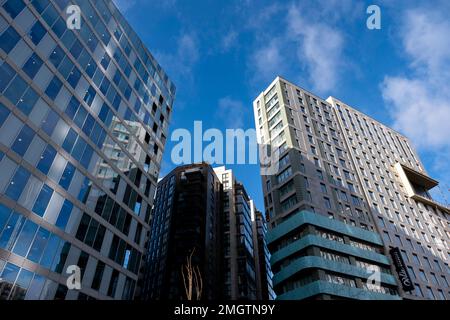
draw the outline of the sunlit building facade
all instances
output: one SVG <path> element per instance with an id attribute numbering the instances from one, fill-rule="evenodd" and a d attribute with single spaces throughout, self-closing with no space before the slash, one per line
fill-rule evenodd
<path id="1" fill-rule="evenodd" d="M 438 183 L 429 177 L 407 138 L 340 101 L 331 97 L 325 100 L 279 77 L 254 101 L 254 113 L 259 143 L 270 146 L 279 168 L 277 174 L 262 176 L 266 214 L 269 224 L 267 241 L 271 256 L 274 290 L 280 299 L 449 299 L 449 208 L 431 199 L 428 191 Z M 399 250 L 401 257 L 393 258 L 392 250 Z"/>
<path id="2" fill-rule="evenodd" d="M 151 211 L 176 88 L 110 0 L 59 1 L 37 0 L 0 0 L 0 280 L 0 299 L 56 299 L 60 300 L 113 299 L 133 299 L 139 285 L 141 262 L 148 234 Z M 72 31 L 66 27 L 66 7 L 72 3 L 81 8 L 81 29 Z M 68 266 L 80 267 L 81 274 L 81 290 L 67 288 Z"/>

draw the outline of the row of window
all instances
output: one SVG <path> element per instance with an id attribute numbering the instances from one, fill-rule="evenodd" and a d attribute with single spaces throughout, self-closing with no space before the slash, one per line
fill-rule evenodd
<path id="1" fill-rule="evenodd" d="M 37 148 L 42 148 L 43 141 L 35 135 L 32 129 L 25 125 L 20 129 L 21 122 L 16 118 L 12 116 L 5 128 L 8 127 L 7 134 L 3 135 L 2 142 L 20 155 L 24 156 L 34 138 Z M 52 172 L 49 177 L 57 177 L 56 181 L 64 188 L 68 190 L 71 181 L 76 171 L 73 165 L 57 155 L 56 150 L 49 144 L 43 152 L 40 160 L 36 167 L 47 175 L 53 163 L 58 159 L 58 166 L 55 165 L 52 167 L 60 169 L 64 167 L 63 161 L 67 163 L 61 177 L 61 172 Z M 87 169 L 93 154 L 93 149 L 72 129 L 68 129 L 67 135 L 62 143 L 62 147 L 68 152 Z M 59 117 L 54 111 L 50 110 L 42 122 L 41 127 L 47 134 L 51 135 L 55 129 Z M 102 144 L 105 137 L 105 131 L 99 126 L 95 126 L 91 133 L 89 130 L 92 137 L 98 139 L 97 144 Z M 6 118 L 9 114 L 8 109 L 0 103 L 1 123 L 4 123 Z M 85 123 L 91 123 L 95 122 L 92 117 L 87 117 Z M 80 110 L 85 110 L 80 108 L 77 112 L 75 118 L 75 123 L 79 117 Z M 31 154 L 40 153 L 34 146 Z M 12 142 L 14 132 L 19 132 Z M 86 125 L 82 129 L 87 132 Z M 139 182 L 134 181 L 139 187 Z M 75 103 L 69 103 L 70 107 Z M 136 180 L 140 174 L 134 177 Z M 95 129 L 100 127 L 100 131 Z M 72 102 L 77 99 L 71 99 Z M 150 190 L 148 187 L 146 193 Z M 132 174 L 133 170 L 131 170 L 130 175 Z M 134 210 L 134 206 L 130 207 Z"/>
<path id="2" fill-rule="evenodd" d="M 61 273 L 63 269 L 71 244 L 63 240 L 58 236 L 33 222 L 27 219 L 22 215 L 12 210 L 5 206 L 0 204 L 0 248 L 10 251 L 57 273 Z"/>
<path id="3" fill-rule="evenodd" d="M 63 59 L 70 62 L 68 58 L 64 58 L 64 52 L 57 46 L 56 48 L 50 56 L 50 61 L 54 63 L 57 68 Z M 46 90 L 50 97 L 55 97 L 60 89 L 61 84 L 57 78 L 54 78 Z M 34 67 L 32 73 L 28 73 L 32 76 L 36 71 L 36 67 L 41 64 L 41 60 L 37 58 L 35 54 L 33 54 L 29 61 L 24 66 L 33 65 Z M 85 98 L 86 102 L 91 103 L 94 97 L 95 91 L 93 91 L 92 86 L 87 92 Z M 63 75 L 73 77 L 68 80 L 73 78 L 74 74 L 79 74 L 79 72 L 72 71 L 74 70 L 73 64 L 69 67 L 65 67 L 64 70 L 72 70 L 69 75 L 65 75 L 62 69 L 60 71 Z M 36 98 L 37 96 L 31 88 L 28 91 L 30 97 Z M 32 106 L 32 103 L 27 103 L 26 105 L 29 110 Z M 95 61 L 91 60 L 92 64 L 90 62 L 89 65 L 96 65 Z M 120 100 L 114 99 L 114 103 L 115 102 Z M 20 78 L 17 78 L 17 82 L 19 82 Z M 94 81 L 96 78 L 94 76 Z M 13 87 L 17 87 L 16 85 Z M 28 70 L 28 68 L 25 69 Z"/>

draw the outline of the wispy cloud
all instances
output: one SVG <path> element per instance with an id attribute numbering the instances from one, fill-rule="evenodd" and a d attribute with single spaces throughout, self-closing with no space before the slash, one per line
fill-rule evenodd
<path id="1" fill-rule="evenodd" d="M 289 36 L 296 42 L 298 47 L 297 51 L 299 60 L 309 72 L 309 79 L 313 86 L 313 89 L 320 93 L 335 87 L 340 70 L 342 70 L 342 54 L 344 42 L 343 35 L 336 29 L 324 23 L 318 22 L 313 22 L 304 15 L 296 5 L 289 8 L 288 21 L 288 28 Z"/>
<path id="2" fill-rule="evenodd" d="M 193 75 L 192 71 L 199 59 L 200 55 L 199 49 L 196 37 L 193 33 L 186 33 L 181 35 L 177 38 L 172 52 L 156 52 L 155 55 L 161 65 L 175 80 L 179 82 L 187 80 L 193 80 Z"/>
<path id="3" fill-rule="evenodd" d="M 230 30 L 229 32 L 225 34 L 221 40 L 220 46 L 222 52 L 227 52 L 233 47 L 237 45 L 238 41 L 239 33 L 235 30 Z"/>
<path id="4" fill-rule="evenodd" d="M 113 0 L 113 1 L 122 13 L 125 13 L 137 4 L 137 0 Z"/>
<path id="5" fill-rule="evenodd" d="M 251 57 L 250 63 L 254 73 L 253 77 L 257 79 L 262 79 L 266 81 L 274 79 L 277 75 L 281 75 L 285 69 L 284 66 L 286 61 L 281 52 L 283 44 L 281 38 L 275 38 L 270 41 L 259 47 L 254 51 Z"/>
<path id="6" fill-rule="evenodd" d="M 245 120 L 248 115 L 248 108 L 240 101 L 227 96 L 222 98 L 218 102 L 218 108 L 216 114 L 216 118 L 224 122 L 227 128 L 240 128 L 245 129 L 245 124 L 249 122 Z"/>
<path id="7" fill-rule="evenodd" d="M 405 12 L 400 33 L 402 50 L 410 63 L 409 75 L 387 76 L 381 86 L 383 97 L 389 105 L 394 127 L 412 139 L 419 149 L 433 155 L 434 163 L 448 183 L 450 174 L 450 168 L 448 164 L 450 160 L 450 97 L 450 23 L 445 11 L 427 10 L 420 8 Z M 446 163 L 446 168 L 442 168 L 442 163 Z"/>
<path id="8" fill-rule="evenodd" d="M 257 41 L 250 59 L 249 65 L 254 79 L 266 82 L 272 80 L 277 75 L 285 75 L 300 83 L 309 82 L 305 85 L 321 94 L 336 88 L 340 74 L 345 70 L 344 58 L 345 36 L 336 25 L 344 17 L 353 19 L 355 7 L 351 7 L 348 1 L 332 1 L 321 1 L 312 3 L 308 2 L 272 5 L 255 17 L 254 21 L 250 23 L 250 28 L 255 32 Z M 282 29 L 266 31 L 272 25 L 281 23 Z M 355 5 L 359 7 L 359 1 Z"/>

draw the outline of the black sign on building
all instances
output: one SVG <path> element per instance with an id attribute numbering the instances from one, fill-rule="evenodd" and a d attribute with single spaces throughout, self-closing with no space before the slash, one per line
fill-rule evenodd
<path id="1" fill-rule="evenodd" d="M 398 247 L 390 249 L 390 253 L 397 273 L 402 286 L 403 290 L 407 291 L 411 291 L 414 290 L 414 285 L 409 274 Z"/>

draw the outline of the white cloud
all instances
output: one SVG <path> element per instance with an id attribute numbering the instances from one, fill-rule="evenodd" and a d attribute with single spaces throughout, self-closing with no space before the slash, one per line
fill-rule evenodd
<path id="1" fill-rule="evenodd" d="M 248 108 L 244 106 L 244 104 L 240 101 L 227 96 L 220 99 L 218 103 L 218 109 L 216 113 L 216 118 L 224 121 L 227 128 L 239 128 L 246 129 L 244 124 L 249 122 L 246 119 L 248 111 Z"/>
<path id="2" fill-rule="evenodd" d="M 237 44 L 238 39 L 239 35 L 237 31 L 236 30 L 232 30 L 225 34 L 225 35 L 221 40 L 221 48 L 222 52 L 226 52 L 228 51 Z"/>
<path id="3" fill-rule="evenodd" d="M 192 80 L 192 70 L 196 63 L 198 62 L 200 54 L 197 42 L 195 35 L 186 33 L 180 36 L 176 41 L 173 52 L 156 52 L 155 56 L 167 73 L 180 83 L 183 80 Z"/>
<path id="4" fill-rule="evenodd" d="M 424 72 L 429 76 L 441 78 L 441 76 L 450 77 L 449 68 L 442 68 L 450 64 L 450 21 L 444 12 L 416 10 L 406 12 L 405 19 L 405 24 L 402 31 L 404 48 L 406 52 L 412 59 L 412 66 L 419 69 Z"/>
<path id="5" fill-rule="evenodd" d="M 386 77 L 382 87 L 384 99 L 391 105 L 390 111 L 394 121 L 394 127 L 413 140 L 418 147 L 425 149 L 431 149 L 446 146 L 450 147 L 450 106 L 449 101 L 444 97 L 447 95 L 438 88 L 433 88 L 427 80 L 417 79 L 411 79 L 399 77 Z"/>
<path id="6" fill-rule="evenodd" d="M 137 1 L 138 0 L 113 0 L 116 5 L 122 13 L 125 13 L 135 5 L 136 5 Z"/>
<path id="7" fill-rule="evenodd" d="M 309 72 L 309 79 L 315 90 L 320 93 L 335 87 L 339 76 L 340 69 L 342 69 L 342 53 L 344 42 L 342 34 L 335 28 L 320 22 L 314 22 L 306 15 L 301 13 L 299 7 L 293 6 L 289 9 L 288 20 L 288 29 L 289 35 L 297 43 L 299 63 L 303 64 Z"/>
<path id="8" fill-rule="evenodd" d="M 345 42 L 344 36 L 337 26 L 342 17 L 353 19 L 355 7 L 349 6 L 349 1 L 334 1 L 322 1 L 311 3 L 274 5 L 269 7 L 260 14 L 255 14 L 255 18 L 251 20 L 250 26 L 255 34 L 256 44 L 250 59 L 250 71 L 254 73 L 254 80 L 262 80 L 266 83 L 274 79 L 276 75 L 286 76 L 320 94 L 324 94 L 335 88 L 339 82 L 339 77 L 345 67 L 343 54 Z M 279 24 L 280 20 L 283 26 L 276 31 L 271 30 L 271 26 Z M 355 5 L 359 9 L 360 5 L 358 1 Z"/>
<path id="9" fill-rule="evenodd" d="M 450 60 L 450 23 L 444 13 L 432 12 L 417 9 L 406 12 L 400 36 L 402 40 L 403 48 L 411 64 L 411 77 L 391 76 L 386 77 L 382 85 L 383 96 L 391 107 L 390 111 L 393 118 L 395 127 L 413 139 L 420 148 L 429 148 L 450 147 Z"/>
<path id="10" fill-rule="evenodd" d="M 273 80 L 277 75 L 281 75 L 285 69 L 283 63 L 285 60 L 282 55 L 280 50 L 284 49 L 283 48 L 281 39 L 276 38 L 262 46 L 257 49 L 253 54 L 251 58 L 251 63 L 255 73 L 255 78 L 269 80 Z"/>
<path id="11" fill-rule="evenodd" d="M 381 86 L 383 96 L 390 109 L 394 128 L 402 132 L 411 139 L 418 148 L 433 157 L 433 167 L 443 180 L 448 184 L 450 173 L 450 168 L 448 164 L 450 160 L 450 29 L 450 23 L 445 11 L 429 11 L 422 9 L 408 10 L 404 15 L 400 35 L 402 48 L 410 64 L 410 74 L 406 76 L 387 76 Z"/>

